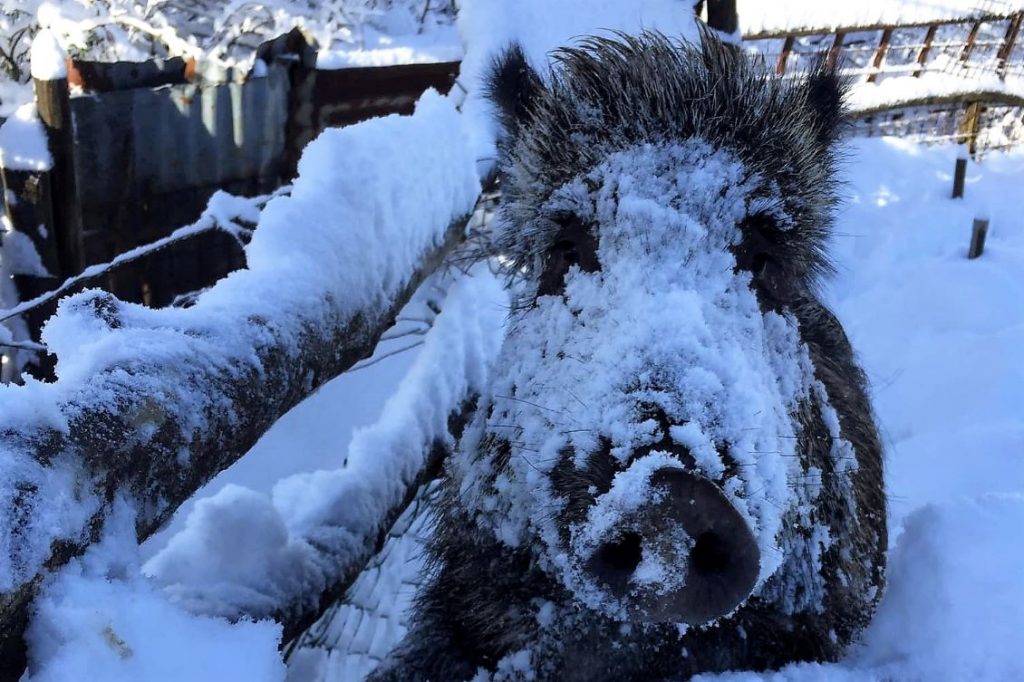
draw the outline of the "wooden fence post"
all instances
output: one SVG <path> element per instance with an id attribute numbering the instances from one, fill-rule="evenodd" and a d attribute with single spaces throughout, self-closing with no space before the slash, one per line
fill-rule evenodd
<path id="1" fill-rule="evenodd" d="M 974 259 L 982 255 L 989 226 L 989 220 L 986 218 L 975 218 L 972 227 L 972 233 L 968 257 L 970 259 Z"/>
<path id="2" fill-rule="evenodd" d="M 736 0 L 708 0 L 707 5 L 707 22 L 708 26 L 724 34 L 735 34 L 738 30 L 738 16 L 736 6 Z"/>
<path id="3" fill-rule="evenodd" d="M 914 72 L 914 77 L 920 77 L 924 71 L 928 56 L 935 36 L 937 31 L 937 25 L 932 23 L 928 28 L 923 44 L 918 54 L 916 62 L 917 66 Z"/>
<path id="4" fill-rule="evenodd" d="M 776 66 L 776 73 L 781 76 L 785 73 L 787 61 L 795 41 L 795 36 L 789 34 L 785 39 L 781 52 L 779 55 Z"/>
<path id="5" fill-rule="evenodd" d="M 973 24 L 966 39 L 965 45 L 960 56 L 960 62 L 966 67 L 974 48 L 978 32 L 983 22 L 982 20 L 976 20 Z"/>
<path id="6" fill-rule="evenodd" d="M 84 268 L 81 218 L 78 204 L 74 162 L 74 139 L 68 83 L 66 70 L 41 74 L 39 69 L 33 68 L 33 78 L 38 114 L 46 133 L 48 145 L 53 161 L 52 182 L 53 209 L 57 245 L 61 270 L 58 276 L 65 278 L 81 272 Z M 44 49 L 58 50 L 57 45 L 45 46 L 38 50 L 34 41 L 32 53 L 34 60 Z M 41 31 L 35 41 L 55 40 L 47 31 Z"/>
<path id="7" fill-rule="evenodd" d="M 1000 79 L 1005 79 L 1007 65 L 1021 26 L 1022 21 L 1024 21 L 1024 12 L 1018 12 L 1011 17 L 1003 42 L 997 54 L 997 73 Z"/>
<path id="8" fill-rule="evenodd" d="M 952 198 L 962 198 L 964 194 L 964 189 L 966 172 L 968 160 L 965 154 L 960 154 L 956 160 L 955 165 L 954 180 L 953 185 Z"/>
<path id="9" fill-rule="evenodd" d="M 975 156 L 977 149 L 977 136 L 980 122 L 981 102 L 969 102 L 966 106 L 963 120 L 960 125 L 959 136 L 960 141 L 966 145 L 971 156 Z"/>
<path id="10" fill-rule="evenodd" d="M 839 58 L 845 39 L 845 33 L 842 31 L 836 31 L 833 43 L 827 54 L 826 61 L 828 68 L 835 68 L 838 62 Z"/>
<path id="11" fill-rule="evenodd" d="M 873 59 L 871 74 L 868 75 L 867 82 L 875 82 L 881 67 L 884 62 L 890 44 L 893 28 L 886 28 L 882 33 L 879 44 Z"/>

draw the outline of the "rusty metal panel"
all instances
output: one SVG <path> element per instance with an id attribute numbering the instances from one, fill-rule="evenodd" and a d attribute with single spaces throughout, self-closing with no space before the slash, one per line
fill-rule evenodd
<path id="1" fill-rule="evenodd" d="M 175 57 L 167 59 L 155 59 L 145 62 L 101 62 L 73 59 L 69 59 L 68 79 L 69 83 L 90 92 L 105 92 L 143 88 L 153 88 L 165 85 L 185 83 L 193 80 L 196 72 L 196 60 Z"/>
<path id="2" fill-rule="evenodd" d="M 460 62 L 446 62 L 426 64 L 411 64 L 386 67 L 367 67 L 317 71 L 312 93 L 312 104 L 315 110 L 318 128 L 347 125 L 373 117 L 392 113 L 411 114 L 416 101 L 427 88 L 434 88 L 446 95 L 451 88 L 459 72 Z"/>
<path id="3" fill-rule="evenodd" d="M 412 114 L 415 103 L 426 89 L 433 88 L 444 94 L 448 93 L 456 81 L 461 62 L 410 64 L 381 67 L 365 67 L 330 70 L 319 70 L 303 62 L 293 65 L 285 176 L 293 177 L 302 150 L 312 139 L 326 128 L 353 124 L 377 116 L 392 114 Z"/>

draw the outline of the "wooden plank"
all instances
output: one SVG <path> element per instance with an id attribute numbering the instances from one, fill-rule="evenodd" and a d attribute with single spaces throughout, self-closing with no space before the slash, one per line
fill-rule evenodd
<path id="1" fill-rule="evenodd" d="M 1024 18 L 1024 12 L 1018 12 L 1010 21 L 1003 42 L 997 55 L 997 73 L 1001 79 L 1005 79 L 1007 65 L 1020 29 L 1022 21 Z"/>
<path id="2" fill-rule="evenodd" d="M 64 77 L 51 80 L 34 80 L 37 109 L 46 134 L 48 146 L 53 160 L 52 180 L 54 221 L 60 266 L 60 273 L 53 273 L 63 279 L 79 273 L 84 267 L 82 235 L 74 163 L 74 138 L 68 80 Z"/>
<path id="3" fill-rule="evenodd" d="M 918 78 L 924 72 L 926 63 L 938 26 L 937 24 L 931 24 L 928 28 L 923 45 L 917 56 L 917 67 L 913 75 Z"/>
<path id="4" fill-rule="evenodd" d="M 882 33 L 872 64 L 872 70 L 867 79 L 868 82 L 875 82 L 881 67 L 885 59 L 889 46 L 893 32 L 893 28 L 886 28 Z"/>
<path id="5" fill-rule="evenodd" d="M 965 64 L 969 61 L 971 54 L 973 50 L 978 32 L 983 22 L 982 19 L 974 22 L 970 30 L 960 57 L 960 61 Z"/>
<path id="6" fill-rule="evenodd" d="M 845 38 L 845 32 L 837 31 L 834 38 L 833 43 L 828 52 L 826 63 L 829 68 L 835 68 L 838 62 L 839 57 Z"/>
<path id="7" fill-rule="evenodd" d="M 1002 90 L 989 89 L 983 90 L 951 93 L 940 95 L 930 95 L 918 97 L 909 97 L 905 100 L 885 103 L 873 106 L 850 110 L 850 116 L 855 119 L 863 119 L 870 116 L 891 110 L 923 106 L 934 106 L 957 103 L 968 104 L 976 102 L 1000 106 L 1024 107 L 1024 97 L 1012 94 Z"/>
<path id="8" fill-rule="evenodd" d="M 788 35 L 785 40 L 776 65 L 776 73 L 780 75 L 784 74 L 789 56 L 796 38 L 792 35 Z"/>

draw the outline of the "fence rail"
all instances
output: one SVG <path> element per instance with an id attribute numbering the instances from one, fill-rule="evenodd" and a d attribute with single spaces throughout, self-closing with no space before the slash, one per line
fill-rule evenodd
<path id="1" fill-rule="evenodd" d="M 830 29 L 802 28 L 776 32 L 761 32 L 744 35 L 745 46 L 761 53 L 778 74 L 795 73 L 823 60 L 839 67 L 853 85 L 855 95 L 871 94 L 873 86 L 884 87 L 886 80 L 913 77 L 918 85 L 907 88 L 909 95 L 855 106 L 853 113 L 857 132 L 864 135 L 896 134 L 922 141 L 955 141 L 967 144 L 972 155 L 1016 145 L 1024 138 L 1024 39 L 1020 37 L 1024 12 L 993 12 L 973 17 L 891 25 L 887 24 L 854 25 Z"/>

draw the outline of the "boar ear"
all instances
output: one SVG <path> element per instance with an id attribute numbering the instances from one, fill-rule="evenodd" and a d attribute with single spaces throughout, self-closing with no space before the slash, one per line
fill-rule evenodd
<path id="1" fill-rule="evenodd" d="M 522 47 L 515 42 L 493 60 L 486 86 L 488 96 L 497 108 L 500 123 L 508 134 L 514 134 L 519 125 L 529 117 L 539 96 L 544 90 L 544 84 L 538 73 L 528 64 Z"/>
<path id="2" fill-rule="evenodd" d="M 836 68 L 821 63 L 809 73 L 804 86 L 807 106 L 815 121 L 818 141 L 824 146 L 829 146 L 841 135 L 846 122 L 846 115 L 844 106 L 848 85 L 838 74 Z"/>

